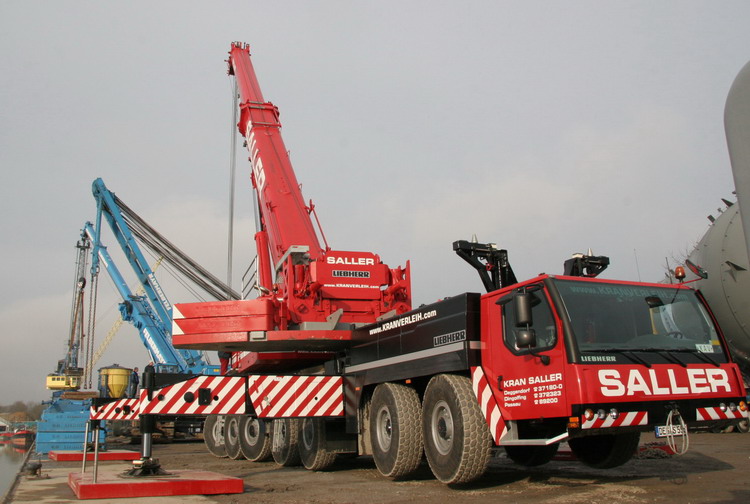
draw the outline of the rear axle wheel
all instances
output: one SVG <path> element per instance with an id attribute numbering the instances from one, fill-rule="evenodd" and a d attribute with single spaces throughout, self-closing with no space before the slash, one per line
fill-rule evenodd
<path id="1" fill-rule="evenodd" d="M 241 416 L 239 423 L 239 438 L 240 448 L 243 456 L 247 459 L 254 462 L 258 462 L 266 460 L 270 457 L 272 440 L 270 435 L 271 427 L 271 422 L 248 416 Z"/>
<path id="2" fill-rule="evenodd" d="M 295 466 L 300 464 L 300 457 L 298 447 L 299 419 L 286 418 L 273 420 L 273 432 L 272 455 L 275 462 L 282 466 Z"/>
<path id="3" fill-rule="evenodd" d="M 394 479 L 403 479 L 415 472 L 421 462 L 423 450 L 422 435 L 420 427 L 420 400 L 415 390 L 407 386 L 393 383 L 384 383 L 377 386 L 372 397 L 370 409 L 370 437 L 374 460 L 379 471 L 384 476 Z"/>
<path id="4" fill-rule="evenodd" d="M 224 416 L 218 415 L 210 415 L 206 417 L 203 428 L 204 442 L 210 454 L 220 458 L 228 457 L 227 456 L 224 440 Z"/>
<path id="5" fill-rule="evenodd" d="M 323 470 L 331 466 L 334 462 L 336 458 L 336 453 L 328 451 L 326 447 L 326 427 L 324 419 L 314 418 L 305 418 L 300 423 L 300 431 L 298 435 L 298 444 L 301 461 L 306 469 L 316 471 Z"/>
<path id="6" fill-rule="evenodd" d="M 227 456 L 235 460 L 244 458 L 241 452 L 241 449 L 239 435 L 239 415 L 224 415 L 224 443 Z"/>

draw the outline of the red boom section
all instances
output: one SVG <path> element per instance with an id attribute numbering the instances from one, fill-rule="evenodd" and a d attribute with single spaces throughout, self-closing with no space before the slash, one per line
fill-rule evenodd
<path id="1" fill-rule="evenodd" d="M 245 137 L 252 167 L 252 182 L 257 194 L 262 227 L 268 234 L 271 256 L 274 266 L 292 246 L 308 246 L 311 260 L 318 258 L 323 252 L 309 215 L 311 211 L 305 204 L 281 135 L 278 109 L 270 102 L 265 102 L 250 59 L 249 47 L 233 43 L 230 53 L 229 74 L 235 76 L 240 97 L 240 116 L 238 127 L 241 134 Z"/>
<path id="2" fill-rule="evenodd" d="M 255 235 L 258 258 L 260 297 L 253 300 L 226 302 L 175 304 L 173 319 L 173 343 L 175 347 L 253 353 L 234 360 L 236 369 L 243 371 L 267 369 L 274 363 L 286 362 L 287 368 L 312 361 L 322 362 L 330 357 L 331 353 L 353 344 L 353 325 L 371 323 L 380 317 L 401 314 L 411 309 L 409 262 L 404 268 L 390 268 L 371 252 L 335 251 L 321 245 L 311 219 L 312 205 L 306 205 L 281 136 L 278 108 L 264 100 L 250 57 L 249 46 L 233 42 L 229 55 L 229 74 L 236 78 L 240 113 L 238 128 L 245 139 L 250 155 L 252 185 L 256 194 L 260 228 Z"/>

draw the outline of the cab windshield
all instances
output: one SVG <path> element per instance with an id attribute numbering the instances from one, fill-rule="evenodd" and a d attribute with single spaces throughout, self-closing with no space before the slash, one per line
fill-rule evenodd
<path id="1" fill-rule="evenodd" d="M 590 352 L 619 350 L 630 351 L 649 351 L 653 350 L 684 351 L 707 353 L 723 353 L 716 330 L 707 312 L 692 290 L 648 285 L 631 285 L 594 282 L 581 282 L 556 279 L 554 282 L 560 294 L 580 352 Z"/>

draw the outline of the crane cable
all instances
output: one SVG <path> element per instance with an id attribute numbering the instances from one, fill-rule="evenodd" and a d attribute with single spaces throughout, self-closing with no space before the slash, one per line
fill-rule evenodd
<path id="1" fill-rule="evenodd" d="M 228 233 L 227 256 L 227 295 L 231 296 L 233 253 L 233 249 L 235 193 L 236 157 L 237 143 L 237 139 L 236 126 L 238 122 L 238 94 L 237 79 L 232 79 L 233 84 L 232 89 L 232 116 L 230 150 L 229 213 Z"/>
<path id="2" fill-rule="evenodd" d="M 78 366 L 77 360 L 83 336 L 83 322 L 84 300 L 84 288 L 78 283 L 77 290 L 74 296 L 73 309 L 71 315 L 71 326 L 67 349 L 66 367 Z M 67 373 L 67 369 L 61 371 Z"/>
<path id="3" fill-rule="evenodd" d="M 675 410 L 670 410 L 666 420 L 666 425 L 667 433 L 666 437 L 668 445 L 674 454 L 679 455 L 685 454 L 689 448 L 689 434 L 687 426 L 681 415 Z M 676 426 L 682 433 L 682 440 L 681 445 L 678 449 L 675 437 L 678 435 L 674 433 L 675 429 L 674 418 L 677 417 L 678 422 Z"/>
<path id="4" fill-rule="evenodd" d="M 179 275 L 177 271 L 170 266 L 169 263 L 161 263 L 164 258 L 163 254 L 157 257 L 151 250 L 146 250 L 150 257 L 156 259 L 156 264 L 161 264 L 166 272 L 199 302 L 205 302 L 206 298 L 199 293 L 185 278 Z M 155 272 L 156 267 L 154 269 Z"/>
<path id="5" fill-rule="evenodd" d="M 86 363 L 85 372 L 85 376 L 89 376 L 93 374 L 93 368 L 106 350 L 121 327 L 125 323 L 121 316 L 112 325 L 112 326 L 105 337 L 99 345 L 89 361 Z M 154 264 L 152 271 L 155 273 L 161 264 L 164 257 L 159 257 Z M 145 294 L 145 290 L 143 286 L 140 286 L 134 295 L 138 296 L 142 296 Z"/>
<path id="6" fill-rule="evenodd" d="M 163 255 L 166 261 L 174 267 L 183 275 L 217 300 L 240 299 L 240 294 L 234 291 L 222 281 L 213 275 L 188 256 L 146 222 L 120 199 L 114 195 L 115 201 L 123 217 L 133 235 L 143 244 L 158 255 Z"/>
<path id="7" fill-rule="evenodd" d="M 89 294 L 89 306 L 87 338 L 85 342 L 85 348 L 84 367 L 87 372 L 84 376 L 84 383 L 86 388 L 92 389 L 92 373 L 90 372 L 89 363 L 91 360 L 93 349 L 93 343 L 95 332 L 96 309 L 98 294 L 98 272 L 92 271 Z"/>

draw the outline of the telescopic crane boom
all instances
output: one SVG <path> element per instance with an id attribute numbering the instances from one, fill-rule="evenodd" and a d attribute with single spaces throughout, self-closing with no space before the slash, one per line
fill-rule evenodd
<path id="1" fill-rule="evenodd" d="M 264 100 L 250 57 L 249 47 L 234 43 L 230 52 L 229 73 L 235 77 L 240 100 L 238 129 L 246 141 L 252 167 L 252 180 L 258 215 L 260 219 L 260 231 L 268 236 L 270 255 L 275 266 L 293 246 L 306 246 L 309 260 L 314 261 L 324 254 L 325 250 L 320 244 L 310 217 L 313 208 L 305 203 L 280 132 L 279 109 L 271 103 Z"/>
<path id="2" fill-rule="evenodd" d="M 239 97 L 239 131 L 245 139 L 252 168 L 252 180 L 260 225 L 256 239 L 261 269 L 272 265 L 276 279 L 274 285 L 260 285 L 266 289 L 277 292 L 284 297 L 290 323 L 323 322 L 339 309 L 343 310 L 341 322 L 367 323 L 388 312 L 400 313 L 410 308 L 410 284 L 408 268 L 391 270 L 375 254 L 367 252 L 333 251 L 327 246 L 321 246 L 310 216 L 314 209 L 312 203 L 306 206 L 281 135 L 278 108 L 264 99 L 250 58 L 249 45 L 234 42 L 231 47 L 229 61 L 229 74 L 235 76 Z M 267 271 L 261 271 L 260 279 L 268 278 Z M 264 242 L 267 237 L 268 247 Z"/>

